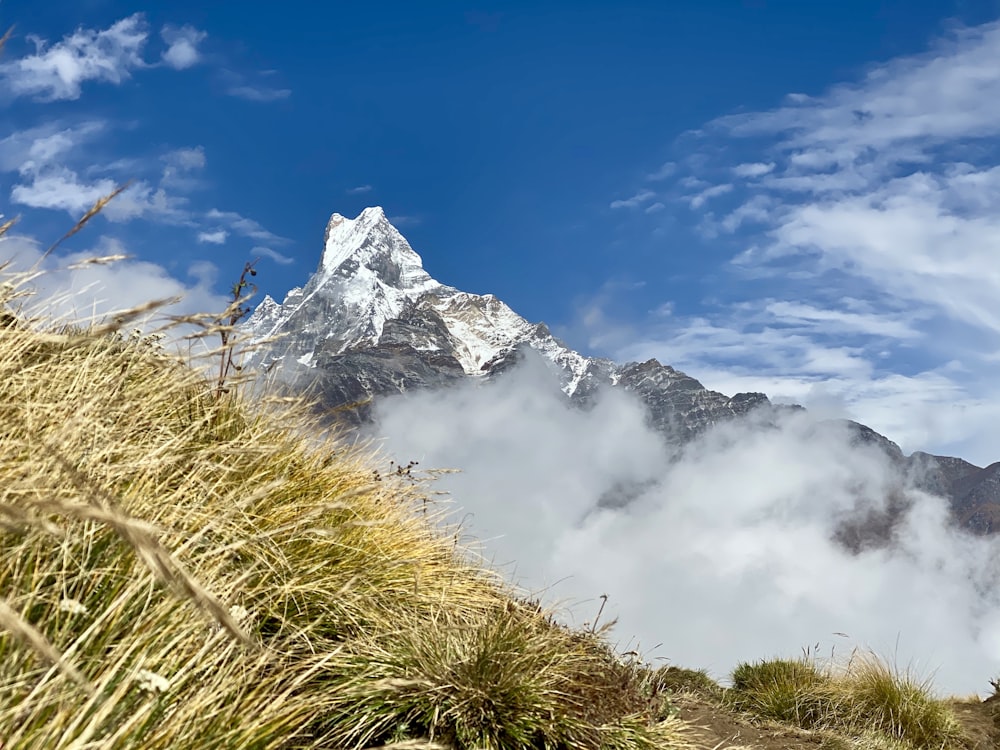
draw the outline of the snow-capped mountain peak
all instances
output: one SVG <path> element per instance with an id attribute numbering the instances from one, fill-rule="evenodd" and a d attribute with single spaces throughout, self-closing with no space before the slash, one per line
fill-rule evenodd
<path id="1" fill-rule="evenodd" d="M 388 220 L 381 206 L 366 209 L 354 220 L 337 213 L 333 214 L 327 225 L 322 256 L 318 268 L 304 288 L 292 290 L 279 306 L 268 296 L 245 324 L 252 338 L 263 339 L 285 334 L 300 340 L 296 346 L 308 345 L 301 333 L 320 334 L 320 338 L 331 340 L 343 350 L 362 342 L 377 343 L 386 321 L 398 317 L 406 307 L 428 291 L 443 289 L 423 268 L 421 258 Z"/>
<path id="2" fill-rule="evenodd" d="M 337 213 L 333 214 L 327 225 L 323 253 L 319 268 L 320 272 L 327 275 L 336 274 L 347 277 L 363 268 L 374 273 L 384 285 L 416 295 L 438 285 L 424 269 L 420 257 L 387 218 L 382 207 L 368 207 L 355 219 L 349 219 Z"/>
<path id="3" fill-rule="evenodd" d="M 448 366 L 465 375 L 482 376 L 493 366 L 510 359 L 522 345 L 535 350 L 565 373 L 566 391 L 572 394 L 584 375 L 590 360 L 566 348 L 542 326 L 530 323 L 493 295 L 469 294 L 439 283 L 426 272 L 419 256 L 378 207 L 370 207 L 352 219 L 335 212 L 327 224 L 322 257 L 317 269 L 304 288 L 291 290 L 280 305 L 267 296 L 245 325 L 252 339 L 261 340 L 283 336 L 281 345 L 272 349 L 272 358 L 277 352 L 286 363 L 293 361 L 315 368 L 327 358 L 371 346 L 401 348 L 433 358 L 439 366 L 447 358 Z"/>

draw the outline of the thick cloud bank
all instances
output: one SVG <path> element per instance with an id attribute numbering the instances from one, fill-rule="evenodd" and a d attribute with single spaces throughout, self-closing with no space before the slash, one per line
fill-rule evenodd
<path id="1" fill-rule="evenodd" d="M 682 666 L 705 668 L 722 679 L 738 661 L 797 654 L 818 642 L 821 653 L 846 656 L 853 647 L 870 648 L 933 681 L 940 693 L 985 693 L 1000 670 L 1000 600 L 996 587 L 997 543 L 948 529 L 946 501 L 915 491 L 906 491 L 910 509 L 896 528 L 893 542 L 852 554 L 833 539 L 839 527 L 868 503 L 877 510 L 894 484 L 889 462 L 872 446 L 852 445 L 847 432 L 802 414 L 787 416 L 777 428 L 753 423 L 719 425 L 671 463 L 660 437 L 645 425 L 641 406 L 626 394 L 608 391 L 589 412 L 568 407 L 544 366 L 530 363 L 496 382 L 390 399 L 380 406 L 378 426 L 387 459 L 461 471 L 441 477 L 437 488 L 450 491 L 466 530 L 484 543 L 486 553 L 521 585 L 543 593 L 545 603 L 569 602 L 569 617 L 579 624 L 595 616 L 601 593 L 610 597 L 601 619 L 620 617 L 614 633 L 619 643 Z"/>

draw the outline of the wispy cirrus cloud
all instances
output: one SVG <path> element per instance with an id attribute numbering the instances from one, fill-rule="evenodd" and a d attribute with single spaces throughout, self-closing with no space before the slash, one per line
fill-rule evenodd
<path id="1" fill-rule="evenodd" d="M 374 189 L 372 185 L 364 184 L 347 189 L 346 192 L 353 195 L 366 194 L 370 192 Z"/>
<path id="2" fill-rule="evenodd" d="M 674 175 L 678 169 L 677 163 L 673 161 L 667 161 L 660 166 L 660 167 L 646 175 L 646 179 L 649 181 L 660 181 L 665 180 Z"/>
<path id="3" fill-rule="evenodd" d="M 711 387 L 728 392 L 757 389 L 809 404 L 832 404 L 912 448 L 951 451 L 989 462 L 1000 456 L 1000 444 L 990 423 L 997 411 L 984 405 L 1000 401 L 994 375 L 1000 342 L 1000 276 L 995 261 L 1000 233 L 1000 28 L 1000 22 L 950 30 L 924 53 L 873 66 L 857 81 L 839 84 L 815 95 L 790 95 L 774 109 L 720 117 L 683 142 L 685 153 L 697 152 L 688 165 L 683 159 L 667 194 L 686 202 L 708 229 L 741 247 L 726 266 L 703 270 L 741 280 L 718 294 L 708 314 L 647 319 L 631 339 L 608 352 L 620 358 L 657 356 L 690 372 Z M 728 193 L 722 210 L 706 212 L 708 199 Z"/>
<path id="4" fill-rule="evenodd" d="M 109 194 L 125 181 L 114 174 L 114 169 L 85 164 L 83 147 L 106 135 L 112 129 L 107 122 L 94 120 L 73 125 L 47 124 L 16 132 L 0 141 L 0 170 L 17 173 L 18 179 L 10 191 L 11 203 L 32 208 L 64 211 L 77 219 L 99 199 Z M 180 188 L 188 189 L 197 182 L 191 174 L 204 167 L 205 159 L 203 148 L 180 148 L 167 153 L 157 162 L 149 162 L 149 170 L 163 165 L 160 174 L 135 181 L 101 212 L 109 221 L 124 222 L 142 217 L 162 222 L 183 223 L 187 220 L 186 197 L 173 191 Z M 128 170 L 147 170 L 141 160 L 128 162 Z"/>
<path id="5" fill-rule="evenodd" d="M 169 188 L 176 191 L 189 192 L 203 186 L 201 174 L 206 166 L 207 160 L 205 149 L 201 146 L 174 149 L 166 153 L 160 158 L 164 165 L 159 184 L 160 188 Z"/>
<path id="6" fill-rule="evenodd" d="M 748 178 L 759 177 L 768 174 L 774 170 L 775 166 L 775 162 L 754 162 L 752 163 L 744 163 L 733 167 L 732 171 L 736 176 Z"/>
<path id="7" fill-rule="evenodd" d="M 282 254 L 268 247 L 262 246 L 254 246 L 251 251 L 252 255 L 261 257 L 265 257 L 280 265 L 288 265 L 294 263 L 294 258 Z"/>
<path id="8" fill-rule="evenodd" d="M 104 165 L 89 163 L 91 151 L 116 130 L 112 124 L 102 120 L 90 120 L 73 124 L 52 122 L 15 132 L 0 140 L 0 171 L 14 173 L 17 177 L 9 195 L 11 203 L 33 209 L 64 211 L 75 220 L 101 199 L 135 175 L 145 175 L 131 181 L 128 187 L 101 211 L 102 219 L 119 224 L 139 220 L 192 228 L 199 243 L 223 245 L 232 234 L 269 245 L 284 246 L 290 241 L 271 232 L 259 223 L 238 213 L 212 209 L 206 212 L 196 210 L 191 203 L 191 194 L 205 185 L 202 175 L 208 160 L 203 146 L 177 147 L 153 157 L 123 158 Z M 292 260 L 267 247 L 268 256 L 281 264 Z"/>
<path id="9" fill-rule="evenodd" d="M 733 185 L 728 183 L 721 184 L 713 185 L 702 190 L 688 198 L 689 206 L 693 209 L 701 209 L 709 200 L 733 191 Z"/>
<path id="10" fill-rule="evenodd" d="M 243 216 L 237 212 L 217 210 L 213 208 L 205 214 L 206 218 L 213 222 L 227 226 L 235 234 L 262 242 L 281 245 L 289 244 L 290 240 L 275 234 L 265 228 L 257 221 Z"/>
<path id="11" fill-rule="evenodd" d="M 291 95 L 291 90 L 286 88 L 273 88 L 256 85 L 243 84 L 238 86 L 233 86 L 227 89 L 227 93 L 232 96 L 250 101 L 259 102 L 271 102 L 286 99 Z"/>
<path id="12" fill-rule="evenodd" d="M 390 223 L 397 227 L 415 226 L 421 224 L 423 221 L 423 217 L 416 215 L 395 215 L 388 217 Z"/>
<path id="13" fill-rule="evenodd" d="M 872 69 L 860 83 L 838 86 L 819 97 L 798 97 L 778 110 L 721 118 L 712 125 L 730 139 L 768 138 L 768 151 L 778 157 L 777 167 L 760 181 L 770 201 L 766 235 L 738 261 L 764 269 L 776 263 L 796 262 L 802 272 L 830 275 L 834 272 L 875 285 L 887 298 L 916 308 L 933 309 L 943 317 L 993 335 L 1000 334 L 1000 314 L 995 301 L 1000 293 L 1000 276 L 992 271 L 995 249 L 1000 238 L 1000 172 L 996 150 L 1000 129 L 1000 80 L 1000 22 L 953 31 L 926 54 L 898 59 Z M 737 209 L 747 214 L 752 196 Z"/>
<path id="14" fill-rule="evenodd" d="M 992 137 L 1000 130 L 996 115 L 1000 86 L 1000 72 L 997 68 L 1000 21 L 970 28 L 957 28 L 936 42 L 926 54 L 900 58 L 872 68 L 861 82 L 840 85 L 819 96 L 792 96 L 785 106 L 769 111 L 727 116 L 715 121 L 712 126 L 737 137 L 780 135 L 779 149 L 801 165 L 846 167 L 855 162 L 870 163 L 879 161 L 876 151 L 890 147 L 889 160 L 901 162 L 926 158 L 929 147 L 959 139 Z"/>
<path id="15" fill-rule="evenodd" d="M 103 30 L 79 29 L 53 45 L 36 36 L 27 37 L 35 46 L 35 52 L 13 61 L 0 64 L 0 79 L 4 88 L 13 96 L 30 96 L 42 101 L 53 101 L 79 98 L 82 92 L 82 84 L 88 81 L 101 81 L 118 85 L 130 77 L 133 70 L 147 66 L 141 55 L 149 34 L 147 24 L 142 14 L 135 14 L 117 22 Z"/>
<path id="16" fill-rule="evenodd" d="M 86 143 L 94 140 L 107 130 L 108 124 L 102 120 L 90 120 L 74 124 L 61 123 L 57 121 L 51 121 L 35 126 L 16 131 L 0 140 L 0 172 L 35 171 L 55 163 L 60 159 Z"/>
<path id="17" fill-rule="evenodd" d="M 641 190 L 630 197 L 625 199 L 621 199 L 612 201 L 609 206 L 611 209 L 628 208 L 636 208 L 654 199 L 656 195 L 653 191 L 647 190 Z"/>
<path id="18" fill-rule="evenodd" d="M 197 241 L 201 243 L 221 245 L 225 243 L 229 235 L 227 231 L 222 229 L 211 231 L 202 231 L 197 233 Z"/>

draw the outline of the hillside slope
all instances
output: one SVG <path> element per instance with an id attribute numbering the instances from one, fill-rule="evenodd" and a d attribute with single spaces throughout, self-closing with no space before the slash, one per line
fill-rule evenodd
<path id="1" fill-rule="evenodd" d="M 269 748 L 623 750 L 818 747 L 864 750 L 902 750 L 926 747 L 988 747 L 962 732 L 948 708 L 905 679 L 890 675 L 876 696 L 905 697 L 905 714 L 865 693 L 857 674 L 793 685 L 793 710 L 768 719 L 769 682 L 721 688 L 704 679 L 692 690 L 671 667 L 653 668 L 635 654 L 617 655 L 604 638 L 605 628 L 569 629 L 504 584 L 435 517 L 427 488 L 407 467 L 381 467 L 374 457 L 324 437 L 306 408 L 281 402 L 244 402 L 237 387 L 222 395 L 200 372 L 166 354 L 154 341 L 109 330 L 64 330 L 6 317 L 0 331 L 0 745 L 4 750 Z M 821 702 L 809 728 L 793 728 L 801 701 Z M 981 723 L 989 717 L 978 704 L 968 704 Z"/>
<path id="2" fill-rule="evenodd" d="M 147 340 L 104 332 L 44 330 L 11 320 L 0 331 L 0 486 L 0 748 L 67 748 L 358 748 L 379 746 L 481 748 L 687 748 L 685 730 L 656 689 L 653 671 L 615 655 L 598 635 L 564 629 L 503 585 L 428 514 L 422 485 L 341 444 L 321 439 L 303 410 L 278 404 L 246 404 L 235 394 L 218 397 L 209 381 Z"/>

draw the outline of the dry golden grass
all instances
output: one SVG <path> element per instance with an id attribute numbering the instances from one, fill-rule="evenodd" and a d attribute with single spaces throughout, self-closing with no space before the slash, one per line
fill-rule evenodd
<path id="1" fill-rule="evenodd" d="M 422 485 L 389 477 L 373 483 L 373 457 L 323 436 L 303 407 L 275 402 L 245 403 L 236 389 L 220 394 L 215 383 L 142 337 L 119 335 L 114 321 L 81 331 L 7 316 L 0 326 L 0 742 L 4 750 L 52 748 L 363 748 L 681 748 L 689 746 L 683 727 L 654 692 L 642 668 L 622 663 L 598 636 L 564 629 L 518 598 L 422 510 Z"/>

